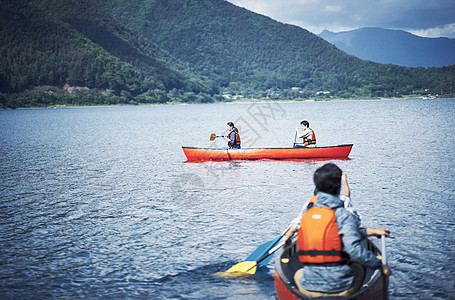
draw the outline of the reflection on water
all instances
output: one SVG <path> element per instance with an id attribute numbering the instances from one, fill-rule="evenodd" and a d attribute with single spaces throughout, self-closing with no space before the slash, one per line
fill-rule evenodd
<path id="1" fill-rule="evenodd" d="M 250 104 L 83 108 L 0 111 L 0 264 L 0 295 L 4 298 L 168 298 L 275 299 L 272 270 L 249 278 L 225 279 L 213 275 L 244 259 L 259 245 L 280 235 L 313 192 L 312 173 L 325 162 L 334 162 L 348 174 L 354 204 L 368 227 L 387 226 L 396 238 L 388 242 L 388 259 L 394 272 L 390 280 L 391 299 L 426 298 L 445 299 L 455 297 L 453 248 L 455 243 L 454 227 L 455 163 L 453 159 L 455 100 L 435 100 L 359 101 Z M 270 160 L 187 163 L 180 146 L 225 147 L 225 142 L 216 140 L 217 146 L 209 140 L 211 132 L 224 133 L 227 121 L 234 121 L 248 147 L 292 147 L 296 124 L 307 118 L 318 137 L 318 145 L 355 144 L 348 160 Z"/>

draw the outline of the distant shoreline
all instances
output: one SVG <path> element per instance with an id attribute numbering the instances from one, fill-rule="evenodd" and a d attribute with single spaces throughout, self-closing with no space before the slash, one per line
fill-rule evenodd
<path id="1" fill-rule="evenodd" d="M 266 103 L 272 103 L 276 102 L 283 103 L 294 103 L 317 102 L 331 102 L 354 101 L 382 101 L 405 100 L 425 100 L 448 99 L 455 99 L 454 97 L 439 97 L 435 98 L 419 97 L 399 97 L 395 98 L 380 98 L 362 99 L 352 98 L 316 99 L 294 100 L 288 100 L 256 99 L 249 99 L 235 100 L 223 102 L 219 101 L 208 103 L 186 103 L 180 102 L 158 103 L 149 103 L 127 104 L 116 104 L 108 105 L 110 104 L 90 105 L 52 105 L 44 107 L 40 106 L 34 107 L 3 108 L 0 109 L 1 110 L 10 110 L 33 109 L 48 109 L 71 108 L 84 108 L 107 107 L 124 107 L 147 106 L 155 106 L 178 105 L 199 105 L 222 104 L 243 104 Z"/>

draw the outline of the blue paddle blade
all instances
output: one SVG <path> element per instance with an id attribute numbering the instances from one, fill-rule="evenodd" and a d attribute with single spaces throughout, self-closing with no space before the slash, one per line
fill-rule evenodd
<path id="1" fill-rule="evenodd" d="M 270 241 L 266 242 L 262 244 L 247 257 L 244 261 L 256 261 L 260 259 L 263 256 L 277 244 L 281 238 L 281 236 L 278 237 Z M 258 266 L 263 266 L 267 265 L 270 260 L 272 259 L 273 255 L 273 253 L 266 258 L 260 262 L 259 261 Z"/>
<path id="2" fill-rule="evenodd" d="M 273 253 L 271 254 L 266 258 L 257 264 L 258 266 L 259 267 L 266 266 L 270 261 L 273 257 Z"/>

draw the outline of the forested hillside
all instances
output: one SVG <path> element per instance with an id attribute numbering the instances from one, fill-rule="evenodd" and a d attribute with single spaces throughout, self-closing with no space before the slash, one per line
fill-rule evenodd
<path id="1" fill-rule="evenodd" d="M 0 108 L 59 105 L 91 105 L 96 104 L 190 102 L 204 103 L 222 99 L 221 94 L 235 94 L 247 97 L 281 99 L 322 99 L 336 97 L 394 97 L 404 95 L 434 94 L 445 95 L 455 91 L 455 66 L 440 68 L 409 68 L 368 62 L 348 55 L 324 40 L 302 28 L 281 23 L 238 7 L 223 0 L 0 0 Z"/>
<path id="2" fill-rule="evenodd" d="M 164 49 L 183 61 L 189 62 L 194 70 L 213 79 L 220 87 L 227 87 L 228 91 L 246 94 L 269 89 L 287 89 L 298 86 L 301 94 L 314 96 L 318 90 L 330 91 L 332 95 L 341 96 L 386 97 L 428 91 L 434 93 L 448 92 L 451 85 L 455 85 L 455 67 L 426 69 L 422 68 L 413 69 L 391 65 L 385 65 L 364 61 L 344 53 L 322 39 L 302 28 L 277 22 L 267 17 L 256 14 L 223 0 L 96 0 L 131 29 L 150 39 Z"/>
<path id="3" fill-rule="evenodd" d="M 206 86 L 190 72 L 185 65 L 126 27 L 106 13 L 93 0 L 2 0 L 0 12 L 0 95 L 0 107 L 44 106 L 54 104 L 105 104 L 142 102 L 149 103 L 156 103 L 185 98 L 185 93 L 193 93 L 189 96 L 203 95 L 202 100 L 210 99 L 206 93 L 213 93 L 213 87 Z"/>

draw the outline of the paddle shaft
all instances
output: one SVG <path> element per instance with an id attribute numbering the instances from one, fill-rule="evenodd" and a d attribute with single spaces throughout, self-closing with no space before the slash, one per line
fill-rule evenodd
<path id="1" fill-rule="evenodd" d="M 265 259 L 270 255 L 277 251 L 277 250 L 283 246 L 284 246 L 285 242 L 283 241 L 275 246 L 275 247 L 270 250 L 255 262 L 257 263 L 253 265 L 245 271 L 245 273 L 249 271 L 251 269 L 257 266 L 257 264 L 258 264 Z"/>
<path id="2" fill-rule="evenodd" d="M 290 230 L 291 226 L 287 226 L 289 227 L 277 237 L 274 239 L 262 244 L 254 251 L 243 261 L 247 261 L 254 262 L 260 258 L 276 245 L 277 245 L 285 234 Z M 268 259 L 266 259 L 262 261 L 257 265 L 266 265 L 271 258 L 269 255 Z"/>
<path id="3" fill-rule="evenodd" d="M 387 264 L 387 260 L 385 242 L 385 236 L 383 235 L 381 235 L 381 250 L 382 262 L 385 266 Z M 382 284 L 383 286 L 383 298 L 384 300 L 388 300 L 389 299 L 388 294 L 388 286 L 387 282 L 388 280 L 387 276 L 383 275 L 382 274 L 383 280 Z"/>
<path id="4" fill-rule="evenodd" d="M 280 238 L 282 238 L 292 227 L 292 225 L 290 225 L 280 234 Z M 276 242 L 273 246 L 272 244 L 272 247 L 275 246 Z"/>
<path id="5" fill-rule="evenodd" d="M 250 275 L 255 274 L 256 270 L 260 263 L 264 261 L 285 244 L 285 241 L 280 242 L 282 243 L 277 244 L 281 239 L 292 227 L 291 224 L 279 237 L 275 239 L 263 244 L 250 255 L 247 260 L 237 264 L 230 268 L 224 273 L 231 273 L 248 274 Z M 262 254 L 259 259 L 252 258 L 259 249 L 258 255 Z M 267 250 L 259 250 L 264 244 Z"/>
<path id="6" fill-rule="evenodd" d="M 268 256 L 272 254 L 278 249 L 283 246 L 281 244 L 281 246 L 275 249 L 275 248 L 270 249 L 266 254 L 263 255 L 266 257 L 262 257 L 256 262 L 259 263 L 263 260 Z M 292 227 L 292 225 L 289 225 L 286 229 L 280 236 L 281 239 Z M 274 247 L 278 241 L 276 243 L 271 246 Z M 278 245 L 280 245 L 279 243 Z"/>
<path id="7" fill-rule="evenodd" d="M 210 139 L 211 141 L 216 140 L 214 139 L 218 137 L 222 137 L 224 136 L 215 135 L 217 134 L 213 133 L 210 135 Z"/>
<path id="8" fill-rule="evenodd" d="M 277 248 L 276 247 L 271 249 L 266 253 L 257 261 L 255 262 L 259 263 L 271 254 L 272 254 L 278 249 L 283 245 Z M 286 229 L 280 236 L 281 239 L 292 227 L 292 225 L 289 225 Z M 276 243 L 271 246 L 274 247 L 278 241 Z M 280 245 L 279 243 L 278 245 Z"/>
<path id="9" fill-rule="evenodd" d="M 381 247 L 382 261 L 384 265 L 387 265 L 386 246 L 385 248 L 385 236 L 383 235 L 381 235 Z"/>

